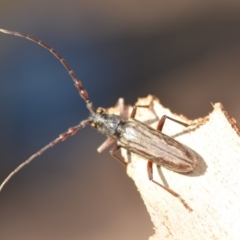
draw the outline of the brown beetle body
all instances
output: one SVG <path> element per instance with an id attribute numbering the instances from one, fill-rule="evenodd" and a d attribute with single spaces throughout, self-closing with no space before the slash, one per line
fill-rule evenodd
<path id="1" fill-rule="evenodd" d="M 180 173 L 188 172 L 192 171 L 195 167 L 196 163 L 196 157 L 192 150 L 186 146 L 182 144 L 170 137 L 134 119 L 129 119 L 126 123 L 123 128 L 118 140 L 117 139 L 117 144 L 122 147 L 157 164 L 176 172 L 182 172 Z"/>

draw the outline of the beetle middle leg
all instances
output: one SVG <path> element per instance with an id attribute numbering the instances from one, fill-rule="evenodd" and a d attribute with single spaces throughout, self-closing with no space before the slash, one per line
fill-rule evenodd
<path id="1" fill-rule="evenodd" d="M 163 185 L 159 183 L 153 179 L 153 172 L 152 165 L 153 167 L 153 162 L 149 161 L 148 160 L 147 168 L 149 180 L 150 180 L 154 183 L 161 187 L 167 191 L 175 197 L 177 197 L 182 203 L 185 207 L 186 208 L 190 211 L 192 211 L 192 210 L 180 195 L 174 191 L 170 188 Z"/>
<path id="2" fill-rule="evenodd" d="M 172 120 L 173 121 L 186 127 L 187 127 L 190 125 L 181 121 L 179 121 L 166 115 L 163 115 L 159 121 L 158 123 L 157 130 L 161 131 L 161 133 L 166 119 Z"/>
<path id="3" fill-rule="evenodd" d="M 151 109 L 156 118 L 159 120 L 158 124 L 157 129 L 158 130 L 162 132 L 163 127 L 166 119 L 172 120 L 173 121 L 186 127 L 191 126 L 188 124 L 183 122 L 170 117 L 166 115 L 163 115 L 160 120 L 159 119 L 159 118 L 153 107 L 153 105 L 154 99 L 152 99 L 150 103 L 146 105 L 137 105 L 133 106 L 132 112 L 131 113 L 130 118 L 135 118 L 136 112 L 137 112 L 137 108 L 147 108 Z"/>
<path id="4" fill-rule="evenodd" d="M 135 118 L 136 112 L 138 107 L 139 108 L 147 108 L 151 109 L 157 120 L 158 118 L 159 120 L 158 116 L 155 111 L 153 107 L 153 105 L 154 99 L 152 99 L 150 103 L 146 105 L 134 105 L 131 113 L 130 118 Z"/>

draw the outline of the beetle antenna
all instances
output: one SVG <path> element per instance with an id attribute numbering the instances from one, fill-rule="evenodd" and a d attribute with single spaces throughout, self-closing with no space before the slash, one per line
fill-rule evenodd
<path id="1" fill-rule="evenodd" d="M 43 153 L 50 148 L 54 146 L 58 143 L 65 140 L 69 137 L 74 135 L 76 132 L 83 128 L 90 123 L 90 120 L 87 119 L 82 121 L 77 125 L 68 129 L 69 130 L 64 133 L 60 134 L 58 138 L 57 138 L 41 149 L 30 157 L 25 161 L 22 163 L 9 174 L 1 184 L 0 187 L 0 192 L 1 192 L 5 184 L 18 172 L 25 166 L 31 162 L 37 157 L 41 155 Z"/>
<path id="2" fill-rule="evenodd" d="M 18 32 L 6 30 L 4 29 L 0 29 L 0 32 L 7 34 L 9 34 L 24 38 L 33 42 L 41 46 L 46 49 L 54 55 L 62 64 L 65 68 L 72 79 L 74 83 L 74 84 L 78 91 L 80 95 L 84 100 L 86 103 L 87 107 L 91 113 L 92 112 L 94 111 L 93 108 L 91 101 L 89 99 L 87 90 L 85 89 L 84 88 L 81 81 L 77 79 L 77 78 L 74 72 L 64 58 L 55 50 L 54 49 L 43 42 L 42 41 L 32 37 L 30 35 L 26 35 Z"/>

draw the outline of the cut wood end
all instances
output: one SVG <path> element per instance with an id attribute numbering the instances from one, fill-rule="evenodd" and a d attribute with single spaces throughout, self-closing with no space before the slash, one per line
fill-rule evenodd
<path id="1" fill-rule="evenodd" d="M 213 110 L 208 116 L 191 121 L 182 115 L 173 114 L 169 109 L 163 107 L 157 98 L 150 95 L 145 98 L 138 99 L 137 105 L 145 105 L 149 103 L 153 100 L 153 108 L 159 118 L 163 115 L 167 115 L 171 117 L 192 124 L 188 129 L 167 119 L 163 132 L 191 148 L 199 155 L 197 165 L 193 172 L 186 174 L 180 174 L 166 169 L 162 167 L 159 172 L 155 166 L 153 174 L 155 180 L 163 184 L 167 185 L 176 192 L 179 193 L 184 200 L 193 210 L 192 213 L 188 211 L 179 200 L 155 184 L 148 180 L 147 167 L 147 160 L 133 154 L 129 155 L 123 148 L 122 153 L 123 157 L 129 161 L 127 172 L 129 176 L 133 179 L 149 213 L 156 232 L 150 239 L 152 240 L 161 239 L 219 239 L 240 239 L 240 230 L 239 226 L 240 218 L 240 196 L 238 192 L 240 188 L 239 174 L 240 170 L 240 151 L 239 128 L 235 119 L 231 118 L 220 102 L 213 105 Z M 136 119 L 151 125 L 155 129 L 157 125 L 157 121 L 151 109 L 139 108 L 137 111 Z M 129 113 L 131 112 L 131 107 L 127 106 Z M 117 112 L 116 107 L 110 110 Z"/>
<path id="2" fill-rule="evenodd" d="M 225 116 L 234 130 L 235 130 L 238 135 L 240 136 L 240 130 L 237 124 L 237 122 L 235 118 L 229 116 L 228 112 L 226 111 L 221 103 L 218 103 L 214 104 L 214 110 L 218 110 L 219 109 Z"/>

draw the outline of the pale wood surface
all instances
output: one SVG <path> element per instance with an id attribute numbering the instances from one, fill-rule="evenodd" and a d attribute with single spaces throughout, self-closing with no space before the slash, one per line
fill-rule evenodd
<path id="1" fill-rule="evenodd" d="M 229 239 L 233 240 L 240 239 L 240 144 L 239 131 L 236 125 L 236 121 L 228 116 L 222 105 L 218 103 L 213 105 L 213 111 L 206 117 L 192 121 L 188 120 L 184 117 L 175 115 L 159 104 L 158 100 L 154 100 L 154 109 L 159 117 L 165 114 L 174 118 L 180 120 L 190 123 L 202 123 L 195 127 L 186 128 L 167 119 L 164 127 L 163 132 L 190 147 L 199 154 L 198 163 L 194 171 L 189 174 L 180 174 L 166 169 L 162 167 L 160 173 L 154 165 L 154 179 L 162 183 L 166 181 L 170 188 L 179 193 L 182 197 L 193 210 L 189 212 L 178 199 L 148 180 L 147 169 L 147 160 L 133 154 L 127 155 L 125 150 L 122 151 L 123 156 L 131 162 L 127 168 L 127 174 L 133 179 L 150 215 L 152 221 L 156 232 L 154 236 L 150 237 L 150 240 L 165 239 L 193 240 L 211 239 L 224 240 Z M 152 127 L 156 128 L 157 122 L 151 110 L 142 108 L 137 111 L 136 119 L 145 122 L 153 119 Z M 147 98 L 138 100 L 137 104 L 142 105 L 149 103 L 153 97 L 149 96 Z"/>

